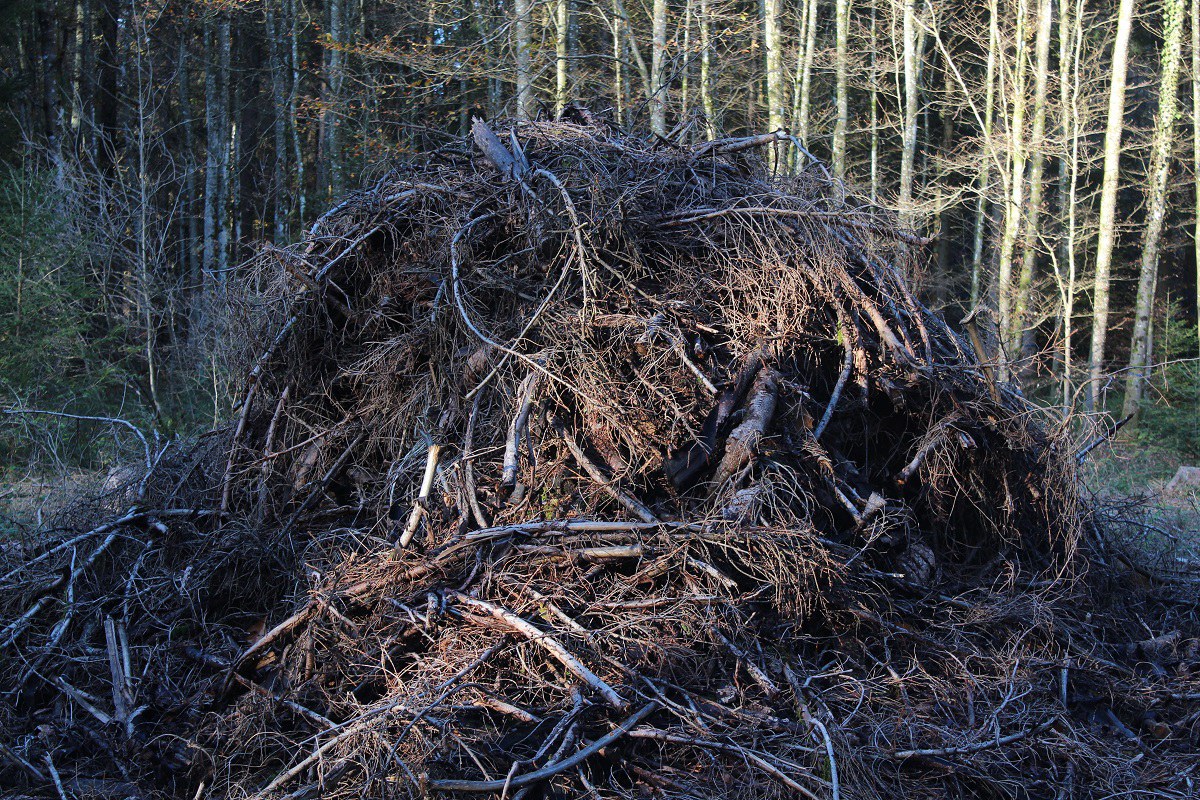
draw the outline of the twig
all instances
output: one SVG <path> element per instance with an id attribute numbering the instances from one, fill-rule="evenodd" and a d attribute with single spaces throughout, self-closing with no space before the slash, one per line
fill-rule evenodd
<path id="1" fill-rule="evenodd" d="M 58 771 L 54 764 L 52 757 L 50 753 L 46 753 L 44 758 L 51 778 L 61 800 L 69 800 Z"/>
<path id="2" fill-rule="evenodd" d="M 16 409 L 5 409 L 3 413 L 7 415 L 42 415 L 79 420 L 104 422 L 121 425 L 129 429 L 141 442 L 144 452 L 145 466 L 147 470 L 153 469 L 153 456 L 151 447 L 146 436 L 139 428 L 129 421 L 120 418 L 86 415 L 80 415 L 56 411 L 18 408 Z"/>
<path id="3" fill-rule="evenodd" d="M 629 737 L 655 740 L 719 750 L 735 754 L 745 759 L 790 788 L 813 800 L 820 800 L 817 795 L 786 774 L 777 766 L 755 752 L 737 745 L 694 738 L 680 735 L 658 729 L 638 729 L 630 732 Z"/>
<path id="4" fill-rule="evenodd" d="M 564 646 L 551 636 L 512 612 L 486 601 L 477 599 L 456 591 L 448 591 L 445 596 L 463 605 L 486 613 L 545 649 L 566 668 L 594 689 L 611 705 L 618 708 L 625 708 L 628 704 L 616 691 L 567 650 Z"/>
<path id="5" fill-rule="evenodd" d="M 599 466 L 587 456 L 563 425 L 556 424 L 562 439 L 575 459 L 593 480 L 597 483 L 621 505 L 628 511 L 648 523 L 658 522 L 657 517 L 644 505 L 634 498 L 616 488 L 611 480 L 605 476 Z"/>
<path id="6" fill-rule="evenodd" d="M 1077 462 L 1082 464 L 1088 454 L 1097 447 L 1107 441 L 1111 440 L 1120 430 L 1123 427 L 1134 418 L 1135 414 L 1131 413 L 1113 425 L 1106 431 L 1097 436 L 1077 453 L 1076 458 Z"/>
<path id="7" fill-rule="evenodd" d="M 545 780 L 573 768 L 626 734 L 643 719 L 656 710 L 659 705 L 657 701 L 652 701 L 644 706 L 607 734 L 567 758 L 538 770 L 518 776 L 499 780 L 479 781 L 448 779 L 432 780 L 428 783 L 429 788 L 439 791 L 450 792 L 490 792 L 503 790 L 506 786 L 510 788 L 518 788 Z"/>
<path id="8" fill-rule="evenodd" d="M 746 668 L 755 682 L 759 684 L 769 698 L 779 695 L 780 690 L 764 671 L 737 646 L 716 628 L 711 628 L 714 634 Z"/>
<path id="9" fill-rule="evenodd" d="M 121 517 L 96 527 L 84 533 L 79 534 L 52 547 L 37 556 L 22 562 L 0 578 L 0 583 L 8 580 L 21 572 L 59 552 L 72 547 L 85 539 L 101 535 L 127 524 L 159 517 L 202 517 L 220 515 L 216 510 L 194 509 L 168 509 L 143 511 L 132 509 Z"/>
<path id="10" fill-rule="evenodd" d="M 48 594 L 41 597 L 20 617 L 0 632 L 0 637 L 5 637 L 0 645 L 1 650 L 13 644 L 34 617 L 47 605 L 51 602 L 52 596 Z M 72 570 L 67 583 L 72 583 L 86 570 L 109 548 L 116 538 L 114 531 L 90 554 L 88 558 Z"/>
<path id="11" fill-rule="evenodd" d="M 1057 715 L 1030 729 L 972 744 L 942 748 L 903 750 L 893 752 L 889 757 L 899 760 L 914 757 L 940 757 L 969 754 L 1015 742 L 1044 731 L 1056 723 L 1059 718 Z"/>

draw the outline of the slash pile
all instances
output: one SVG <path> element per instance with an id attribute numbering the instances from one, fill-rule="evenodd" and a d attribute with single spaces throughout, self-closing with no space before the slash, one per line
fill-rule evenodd
<path id="1" fill-rule="evenodd" d="M 0 568 L 0 783 L 30 796 L 121 797 L 1098 797 L 1137 791 L 1178 798 L 1193 792 L 1200 708 L 1198 622 L 1179 582 L 1107 544 L 1108 532 L 1077 486 L 1075 449 L 1051 420 L 995 375 L 973 346 L 914 298 L 904 279 L 925 246 L 883 212 L 855 201 L 813 160 L 796 178 L 769 173 L 763 160 L 791 144 L 780 134 L 686 146 L 620 136 L 595 123 L 520 123 L 497 131 L 477 121 L 473 136 L 396 170 L 323 216 L 299 245 L 264 250 L 257 274 L 275 278 L 254 314 L 244 395 L 229 428 L 155 453 L 100 510 L 82 505 L 43 541 L 5 550 Z"/>

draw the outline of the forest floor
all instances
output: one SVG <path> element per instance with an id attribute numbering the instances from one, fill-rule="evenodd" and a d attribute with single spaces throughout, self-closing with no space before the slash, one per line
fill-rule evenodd
<path id="1" fill-rule="evenodd" d="M 1168 484 L 1181 466 L 1197 466 L 1200 460 L 1172 449 L 1139 442 L 1118 441 L 1083 467 L 1082 476 L 1088 487 L 1104 502 L 1128 502 L 1143 513 L 1147 521 L 1161 529 L 1160 537 L 1176 537 L 1175 542 L 1185 548 L 1200 549 L 1200 490 L 1194 487 L 1168 491 Z"/>

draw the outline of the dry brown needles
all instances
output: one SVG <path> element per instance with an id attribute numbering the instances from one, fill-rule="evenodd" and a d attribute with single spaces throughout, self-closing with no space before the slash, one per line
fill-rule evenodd
<path id="1" fill-rule="evenodd" d="M 301 244 L 262 253 L 258 274 L 280 277 L 260 310 L 239 414 L 228 429 L 156 453 L 112 522 L 80 514 L 31 549 L 6 551 L 0 593 L 3 610 L 0 781 L 29 795 L 131 797 L 1098 797 L 1136 790 L 1180 797 L 1191 793 L 1199 719 L 1195 617 L 1166 579 L 1141 580 L 1107 554 L 1076 484 L 1074 448 L 1011 385 L 997 385 L 968 342 L 914 298 L 904 278 L 924 245 L 885 213 L 853 200 L 815 164 L 795 178 L 768 174 L 760 153 L 788 142 L 777 134 L 686 147 L 618 135 L 593 122 L 475 127 L 473 136 L 393 171 L 321 218 Z"/>

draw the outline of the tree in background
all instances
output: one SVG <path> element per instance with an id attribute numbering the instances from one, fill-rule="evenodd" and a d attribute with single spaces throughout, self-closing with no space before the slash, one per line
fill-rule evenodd
<path id="1" fill-rule="evenodd" d="M 228 375 L 221 342 L 246 254 L 266 241 L 294 239 L 335 200 L 400 156 L 445 146 L 478 115 L 552 119 L 580 101 L 615 127 L 652 131 L 673 146 L 729 134 L 787 130 L 798 144 L 773 154 L 777 173 L 825 174 L 893 209 L 904 225 L 937 238 L 915 276 L 938 308 L 991 310 L 989 354 L 1031 391 L 1072 410 L 1079 387 L 1087 387 L 1086 404 L 1100 403 L 1106 368 L 1130 366 L 1126 403 L 1135 408 L 1153 361 L 1156 286 L 1167 280 L 1195 282 L 1192 214 L 1172 213 L 1162 175 L 1200 169 L 1200 126 L 1194 125 L 1192 160 L 1170 148 L 1171 92 L 1188 10 L 1175 0 L 1138 9 L 1132 0 L 991 0 L 986 4 L 947 0 L 658 0 L 637 4 L 612 0 L 60 0 L 11 5 L 0 42 L 7 162 L 50 186 L 87 251 L 72 250 L 60 275 L 94 281 L 95 316 L 84 333 L 96 362 L 118 365 L 135 380 L 145 414 L 166 426 L 188 426 L 224 416 Z M 1200 31 L 1192 2 L 1193 114 L 1200 97 Z M 1126 72 L 1157 78 L 1126 99 Z M 1120 220 L 1145 230 L 1145 236 L 1120 238 Z M 1157 104 L 1154 130 L 1138 123 Z M 1091 135 L 1107 108 L 1106 136 Z M 1128 324 L 1131 338 L 1107 336 Z"/>

